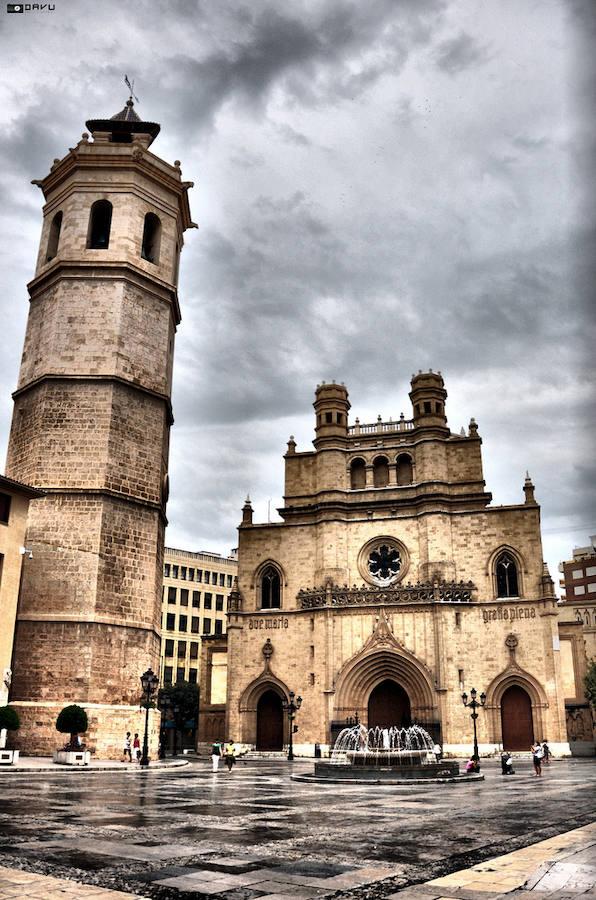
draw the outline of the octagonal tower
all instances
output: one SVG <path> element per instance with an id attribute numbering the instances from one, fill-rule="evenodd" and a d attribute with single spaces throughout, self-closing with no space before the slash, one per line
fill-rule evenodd
<path id="1" fill-rule="evenodd" d="M 169 430 L 173 421 L 170 403 L 174 338 L 180 315 L 177 293 L 178 265 L 185 230 L 193 226 L 186 193 L 193 183 L 182 181 L 179 163 L 168 164 L 149 150 L 161 126 L 139 120 L 131 99 L 113 119 L 90 120 L 80 142 L 37 183 L 44 195 L 43 225 L 35 278 L 29 283 L 30 307 L 6 465 L 7 476 L 44 489 L 44 496 L 30 504 L 26 542 L 34 557 L 25 561 L 15 635 L 11 699 L 21 718 L 20 738 L 29 753 L 48 753 L 56 746 L 55 717 L 64 704 L 78 703 L 86 708 L 91 726 L 86 739 L 100 757 L 120 753 L 124 731 L 138 729 L 139 677 L 148 666 L 158 669 L 162 563 L 168 476 Z"/>

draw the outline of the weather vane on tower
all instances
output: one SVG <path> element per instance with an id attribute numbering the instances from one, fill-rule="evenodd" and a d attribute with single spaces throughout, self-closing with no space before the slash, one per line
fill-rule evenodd
<path id="1" fill-rule="evenodd" d="M 131 84 L 127 74 L 125 74 L 124 79 L 126 85 L 129 89 L 130 93 L 130 100 L 134 99 L 138 104 L 139 100 L 138 98 L 134 93 L 134 79 Z"/>

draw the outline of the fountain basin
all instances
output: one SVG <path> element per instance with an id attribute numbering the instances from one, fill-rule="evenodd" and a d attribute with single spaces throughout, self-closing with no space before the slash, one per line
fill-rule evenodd
<path id="1" fill-rule="evenodd" d="M 431 779 L 450 779 L 460 777 L 458 762 L 453 761 L 428 763 L 424 765 L 417 763 L 409 764 L 401 760 L 398 765 L 388 762 L 385 766 L 381 763 L 367 764 L 360 759 L 353 764 L 338 765 L 329 761 L 319 761 L 315 763 L 314 774 L 315 778 L 331 781 L 365 781 L 398 783 L 402 781 L 411 782 L 415 780 L 424 781 Z"/>
<path id="2" fill-rule="evenodd" d="M 427 731 L 417 724 L 407 727 L 366 727 L 359 723 L 341 730 L 329 759 L 315 762 L 314 772 L 310 775 L 292 775 L 293 780 L 310 782 L 347 783 L 419 784 L 463 782 L 484 780 L 481 774 L 460 774 L 458 762 L 451 760 L 442 760 L 435 750 L 434 743 Z"/>

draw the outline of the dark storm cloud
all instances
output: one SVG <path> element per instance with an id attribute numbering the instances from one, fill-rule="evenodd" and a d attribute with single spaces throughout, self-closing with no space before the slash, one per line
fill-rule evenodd
<path id="1" fill-rule="evenodd" d="M 487 47 L 476 40 L 470 35 L 462 31 L 459 35 L 448 39 L 440 43 L 436 51 L 436 59 L 438 67 L 452 75 L 469 68 L 478 66 L 488 60 L 489 56 Z"/>

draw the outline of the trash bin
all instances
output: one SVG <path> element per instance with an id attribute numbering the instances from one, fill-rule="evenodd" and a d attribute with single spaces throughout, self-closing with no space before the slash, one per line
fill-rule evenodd
<path id="1" fill-rule="evenodd" d="M 320 745 L 319 743 L 315 743 L 314 748 L 314 754 L 315 758 L 321 758 L 321 750 Z"/>

